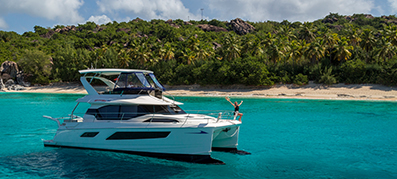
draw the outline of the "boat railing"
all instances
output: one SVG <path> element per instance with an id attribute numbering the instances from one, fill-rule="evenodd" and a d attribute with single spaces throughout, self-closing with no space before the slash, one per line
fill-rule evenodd
<path id="1" fill-rule="evenodd" d="M 158 113 L 136 112 L 130 112 L 128 113 L 110 113 L 90 114 L 94 117 L 90 121 L 88 117 L 84 117 L 84 122 L 90 122 L 109 121 L 107 120 L 116 121 L 124 121 L 141 116 L 150 117 L 144 121 L 138 121 L 141 122 L 152 122 L 159 119 L 159 115 L 178 115 L 177 113 Z M 189 110 L 184 113 L 180 113 L 179 115 L 185 115 L 186 116 L 185 120 L 179 122 L 187 123 L 185 122 L 190 121 L 206 119 L 208 123 L 213 122 L 219 122 L 219 120 L 235 120 L 236 116 L 233 111 L 209 110 Z M 64 122 L 82 122 L 83 120 L 82 116 L 86 115 L 88 113 L 75 113 L 67 117 L 63 117 L 55 118 L 48 116 L 42 116 L 48 119 L 55 121 L 60 126 Z M 172 117 L 168 119 L 172 122 Z M 133 120 L 128 122 L 134 122 Z"/>
<path id="2" fill-rule="evenodd" d="M 52 118 L 54 117 L 43 115 L 43 117 L 54 121 L 57 122 L 58 126 L 62 126 L 60 125 L 64 122 L 77 122 L 82 121 L 82 117 L 74 115 L 69 115 L 66 117 Z M 62 122 L 59 120 L 63 120 Z"/>
<path id="3" fill-rule="evenodd" d="M 186 110 L 184 111 L 190 115 L 196 115 L 194 114 L 209 116 L 217 119 L 217 121 L 222 120 L 235 120 L 236 118 L 236 114 L 235 116 L 234 111 L 220 110 Z"/>

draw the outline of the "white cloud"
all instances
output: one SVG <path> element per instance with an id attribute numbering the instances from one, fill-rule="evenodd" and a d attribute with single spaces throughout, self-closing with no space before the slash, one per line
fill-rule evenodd
<path id="1" fill-rule="evenodd" d="M 110 22 L 112 22 L 112 20 L 108 17 L 106 15 L 103 15 L 99 16 L 92 16 L 86 21 L 89 22 L 87 21 L 93 22 L 100 25 L 102 24 L 106 24 Z"/>
<path id="2" fill-rule="evenodd" d="M 186 8 L 180 0 L 98 0 L 97 3 L 101 12 L 117 13 L 117 11 L 121 11 L 133 13 L 139 17 L 145 19 L 182 19 L 187 20 L 188 18 L 193 19 L 200 19 L 199 15 L 196 15 L 189 12 L 189 9 Z"/>
<path id="3" fill-rule="evenodd" d="M 397 12 L 397 0 L 388 0 L 388 4 L 389 3 L 391 8 L 392 8 L 391 12 L 393 13 Z"/>
<path id="4" fill-rule="evenodd" d="M 7 29 L 8 27 L 7 23 L 5 22 L 3 18 L 0 17 L 0 29 Z"/>
<path id="5" fill-rule="evenodd" d="M 207 2 L 211 11 L 217 12 L 222 20 L 229 20 L 238 17 L 251 21 L 262 21 L 273 20 L 280 21 L 284 20 L 293 21 L 313 21 L 324 17 L 330 13 L 348 14 L 361 13 L 369 13 L 374 7 L 373 0 L 296 0 L 208 0 Z"/>
<path id="6" fill-rule="evenodd" d="M 54 20 L 58 21 L 62 23 L 77 23 L 85 20 L 79 15 L 78 10 L 84 3 L 83 0 L 64 0 L 60 1 L 50 0 L 0 0 L 0 16 L 5 14 L 12 13 L 18 13 L 29 14 L 27 15 L 42 17 L 50 20 Z"/>

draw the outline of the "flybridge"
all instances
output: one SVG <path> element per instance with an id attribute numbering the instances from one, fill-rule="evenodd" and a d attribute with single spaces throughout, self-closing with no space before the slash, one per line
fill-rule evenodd
<path id="1" fill-rule="evenodd" d="M 83 85 L 86 89 L 89 95 L 108 94 L 144 94 L 155 93 L 152 95 L 160 98 L 162 96 L 162 92 L 166 90 L 161 83 L 156 78 L 152 71 L 145 70 L 125 69 L 90 69 L 88 70 L 80 70 L 79 73 L 85 75 L 80 78 Z M 96 86 L 98 88 L 97 82 L 93 82 L 96 80 L 99 80 L 106 85 L 106 91 L 99 92 L 92 86 Z"/>

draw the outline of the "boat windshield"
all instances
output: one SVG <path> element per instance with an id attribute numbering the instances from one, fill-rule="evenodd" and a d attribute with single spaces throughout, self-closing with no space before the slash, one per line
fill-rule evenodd
<path id="1" fill-rule="evenodd" d="M 153 88 L 150 84 L 145 77 L 143 73 L 137 72 L 135 73 L 121 73 L 118 78 L 115 85 L 115 90 L 118 89 L 153 89 Z"/>
<path id="2" fill-rule="evenodd" d="M 145 94 L 147 93 L 157 97 L 157 96 L 161 98 L 162 92 L 166 90 L 157 79 L 152 72 L 148 71 L 123 71 L 118 73 L 114 72 L 110 73 L 84 73 L 84 77 L 89 81 L 86 82 L 93 87 L 95 91 L 99 94 Z M 86 75 L 88 74 L 94 74 L 92 75 Z"/>

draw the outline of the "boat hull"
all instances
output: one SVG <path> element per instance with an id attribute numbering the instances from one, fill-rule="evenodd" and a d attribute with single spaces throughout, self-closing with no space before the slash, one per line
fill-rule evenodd
<path id="1" fill-rule="evenodd" d="M 184 161 L 198 163 L 210 163 L 221 164 L 224 162 L 211 158 L 212 144 L 214 136 L 214 131 L 221 129 L 217 128 L 208 127 L 204 128 L 120 128 L 106 128 L 99 129 L 77 128 L 69 129 L 65 128 L 59 129 L 53 140 L 44 141 L 44 146 L 53 147 L 61 147 L 85 149 L 90 149 L 120 152 L 147 156 Z M 223 137 L 222 131 L 216 136 Z M 225 146 L 224 147 L 237 146 L 237 144 Z"/>

